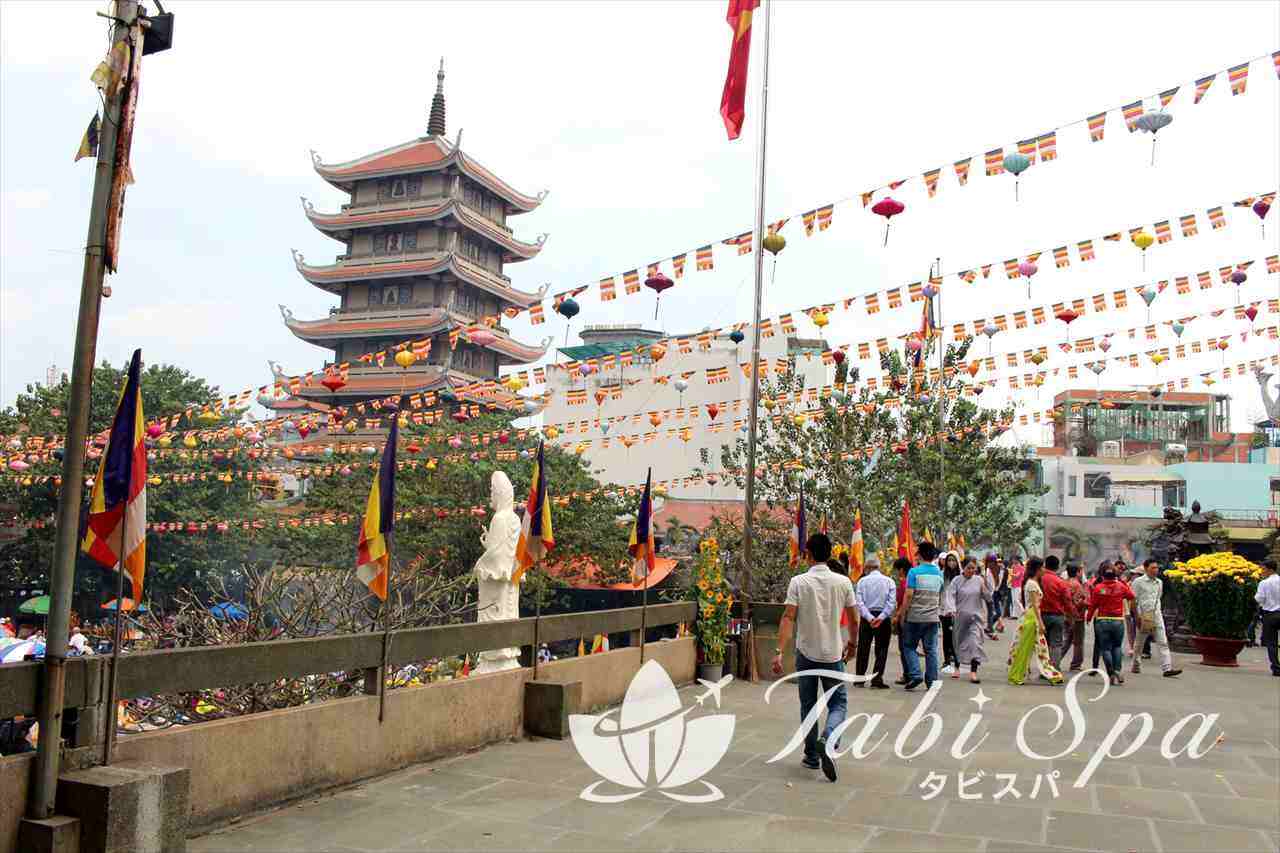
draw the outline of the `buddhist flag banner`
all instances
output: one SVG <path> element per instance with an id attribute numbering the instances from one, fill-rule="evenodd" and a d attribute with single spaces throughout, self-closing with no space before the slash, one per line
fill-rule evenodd
<path id="1" fill-rule="evenodd" d="M 1053 250 L 1055 262 L 1057 268 L 1067 268 L 1070 264 L 1067 246 L 1062 246 Z"/>
<path id="2" fill-rule="evenodd" d="M 1276 73 L 1278 79 L 1280 79 L 1280 51 L 1277 51 L 1272 54 L 1273 63 Z"/>
<path id="3" fill-rule="evenodd" d="M 601 301 L 611 301 L 616 299 L 616 288 L 614 279 L 610 277 L 599 282 L 600 296 Z"/>
<path id="4" fill-rule="evenodd" d="M 98 152 L 99 134 L 99 115 L 95 112 L 87 127 L 73 162 L 88 157 L 96 157 Z"/>
<path id="5" fill-rule="evenodd" d="M 802 220 L 806 236 L 812 236 L 815 227 L 816 219 L 816 209 L 803 213 L 802 216 Z"/>
<path id="6" fill-rule="evenodd" d="M 682 253 L 671 258 L 675 278 L 683 278 L 684 272 L 687 257 L 687 253 Z"/>
<path id="7" fill-rule="evenodd" d="M 1228 70 L 1228 78 L 1231 90 L 1233 96 L 1244 94 L 1246 90 L 1249 67 L 1249 63 L 1244 63 L 1233 67 Z"/>
<path id="8" fill-rule="evenodd" d="M 855 512 L 849 552 L 849 576 L 852 581 L 856 582 L 863 574 L 865 562 L 865 546 L 863 534 L 861 511 L 859 506 Z"/>
<path id="9" fill-rule="evenodd" d="M 817 210 L 817 222 L 819 231 L 825 231 L 830 227 L 833 215 L 833 205 L 827 205 Z"/>
<path id="10" fill-rule="evenodd" d="M 1195 81 L 1195 88 L 1194 103 L 1198 104 L 1204 96 L 1214 81 L 1216 74 L 1212 74 L 1205 77 L 1200 78 Z"/>
<path id="11" fill-rule="evenodd" d="M 1174 87 L 1174 88 L 1163 91 L 1159 93 L 1159 101 L 1162 109 L 1167 107 L 1181 87 Z"/>
<path id="12" fill-rule="evenodd" d="M 1154 224 L 1156 239 L 1159 244 L 1165 244 L 1172 240 L 1171 230 L 1169 221 L 1165 220 Z"/>
<path id="13" fill-rule="evenodd" d="M 1056 131 L 1050 131 L 1039 137 L 1037 141 L 1040 155 L 1042 161 L 1046 162 L 1057 159 L 1056 146 Z"/>
<path id="14" fill-rule="evenodd" d="M 372 594 L 383 600 L 387 599 L 390 554 L 387 537 L 394 527 L 395 507 L 395 480 L 399 417 L 394 414 L 377 473 L 372 484 L 358 541 L 356 575 L 364 583 Z"/>
<path id="15" fill-rule="evenodd" d="M 651 492 L 652 472 L 650 467 L 631 533 L 628 550 L 634 560 L 632 574 L 634 580 L 648 578 L 655 569 L 656 550 L 654 541 L 652 496 Z"/>
<path id="16" fill-rule="evenodd" d="M 713 270 L 714 266 L 712 245 L 706 245 L 696 249 L 696 270 L 701 271 Z"/>
<path id="17" fill-rule="evenodd" d="M 805 547 L 807 539 L 805 505 L 804 500 L 803 485 L 801 485 L 797 506 L 793 519 L 789 544 L 789 565 L 793 568 L 800 568 L 805 552 Z"/>
<path id="18" fill-rule="evenodd" d="M 729 0 L 726 15 L 726 21 L 733 32 L 726 78 L 723 91 L 720 111 L 730 141 L 738 138 L 745 118 L 745 96 L 747 83 L 753 10 L 759 6 L 759 0 Z"/>
<path id="19" fill-rule="evenodd" d="M 936 195 L 939 177 L 941 172 L 940 168 L 923 172 L 923 177 L 926 185 L 928 196 L 932 198 Z"/>
<path id="20" fill-rule="evenodd" d="M 740 255 L 746 255 L 751 253 L 753 236 L 752 232 L 747 232 L 721 241 L 726 245 L 732 245 L 737 247 L 737 253 Z"/>
<path id="21" fill-rule="evenodd" d="M 1221 206 L 1218 206 L 1207 210 L 1207 213 L 1213 230 L 1218 230 L 1226 226 L 1225 215 Z"/>
<path id="22" fill-rule="evenodd" d="M 984 156 L 985 162 L 985 174 L 988 176 L 994 176 L 1003 173 L 1003 148 L 998 148 L 993 150 L 986 152 Z"/>
<path id="23" fill-rule="evenodd" d="M 1137 130 L 1136 120 L 1143 114 L 1143 102 L 1139 100 L 1126 105 L 1122 107 L 1122 112 L 1127 128 L 1131 133 Z"/>
<path id="24" fill-rule="evenodd" d="M 967 182 L 972 158 L 967 158 L 957 161 L 953 164 L 955 173 L 960 186 L 966 186 Z"/>
<path id="25" fill-rule="evenodd" d="M 1198 233 L 1196 218 L 1194 214 L 1180 216 L 1180 224 L 1183 236 L 1188 237 L 1196 236 Z"/>
<path id="26" fill-rule="evenodd" d="M 146 563 L 146 514 L 147 453 L 145 445 L 145 422 L 140 387 L 141 349 L 134 351 L 94 484 L 90 499 L 86 532 L 81 547 L 83 552 L 106 569 L 126 572 L 131 581 L 130 596 L 141 602 Z"/>
<path id="27" fill-rule="evenodd" d="M 640 280 L 637 268 L 623 272 L 624 291 L 629 295 L 640 292 Z"/>
<path id="28" fill-rule="evenodd" d="M 1088 117 L 1087 122 L 1091 141 L 1099 141 L 1103 140 L 1105 132 L 1105 127 L 1106 113 L 1104 112 Z"/>
<path id="29" fill-rule="evenodd" d="M 551 513 L 551 499 L 547 489 L 544 451 L 546 446 L 540 443 L 532 473 L 530 490 L 526 503 L 516 554 L 516 567 L 513 572 L 512 583 L 517 583 L 526 571 L 544 557 L 555 546 Z"/>

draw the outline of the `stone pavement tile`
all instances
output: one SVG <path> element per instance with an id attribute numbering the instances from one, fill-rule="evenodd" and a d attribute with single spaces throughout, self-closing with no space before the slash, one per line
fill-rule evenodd
<path id="1" fill-rule="evenodd" d="M 1164 790 L 1177 790 L 1193 793 L 1206 793 L 1224 795 L 1235 793 L 1228 785 L 1226 775 L 1219 771 L 1184 768 L 1173 770 L 1161 770 L 1145 767 L 1138 767 L 1140 783 L 1143 787 Z"/>
<path id="2" fill-rule="evenodd" d="M 1269 763 L 1265 757 L 1256 758 L 1246 753 L 1237 751 L 1231 752 L 1214 749 L 1196 759 L 1184 754 L 1172 760 L 1177 768 L 1205 769 L 1250 774 L 1270 775 L 1274 780 L 1275 774 L 1267 771 L 1273 767 L 1274 762 Z"/>
<path id="3" fill-rule="evenodd" d="M 860 793 L 856 801 L 851 801 L 838 819 L 860 825 L 925 832 L 931 832 L 941 818 L 947 802 L 941 797 L 926 802 L 917 796 L 887 797 Z"/>
<path id="4" fill-rule="evenodd" d="M 1012 803 L 1005 799 L 998 803 L 952 800 L 948 802 L 938 827 L 952 827 L 963 826 L 966 833 L 1006 841 L 1038 843 L 1042 840 L 1046 809 L 1041 805 L 1022 805 L 1023 801 Z"/>
<path id="5" fill-rule="evenodd" d="M 865 853 L 919 853 L 919 851 L 978 851 L 984 843 L 980 838 L 949 834 L 936 835 L 892 829 L 877 829 L 873 835 L 866 841 L 862 848 Z"/>
<path id="6" fill-rule="evenodd" d="M 601 853 L 601 851 L 638 851 L 655 849 L 646 846 L 639 840 L 623 838 L 613 835 L 594 834 L 585 832 L 570 831 L 555 837 L 551 844 L 556 853 Z M 601 827 L 597 831 L 605 828 Z"/>
<path id="7" fill-rule="evenodd" d="M 604 827 L 615 837 L 634 833 L 655 822 L 673 808 L 675 803 L 669 800 L 665 803 L 639 797 L 620 803 L 594 803 L 576 798 L 548 812 L 533 818 L 529 823 L 542 827 L 555 827 L 563 830 L 598 832 Z M 538 834 L 545 834 L 547 830 L 537 829 Z"/>
<path id="8" fill-rule="evenodd" d="M 870 765 L 845 758 L 838 761 L 839 778 L 838 785 L 856 789 L 862 794 L 873 792 L 888 794 L 915 793 L 912 789 L 912 784 L 920 773 L 912 767 L 902 766 Z M 806 780 L 815 777 L 825 785 L 825 778 L 821 776 L 821 771 L 812 771 L 804 770 Z"/>
<path id="9" fill-rule="evenodd" d="M 1248 760 L 1257 766 L 1262 775 L 1270 776 L 1274 779 L 1280 779 L 1280 758 L 1256 754 L 1248 754 Z"/>
<path id="10" fill-rule="evenodd" d="M 1262 798 L 1274 798 L 1280 801 L 1280 781 L 1272 777 L 1262 775 L 1227 772 L 1219 775 L 1226 781 L 1234 794 L 1245 797 Z M 1210 791 L 1206 790 L 1204 793 L 1222 794 L 1222 791 L 1214 790 Z"/>
<path id="11" fill-rule="evenodd" d="M 1108 850 L 1118 850 L 1149 851 L 1155 848 L 1149 822 L 1145 819 L 1113 815 L 1102 815 L 1067 811 L 1051 810 L 1048 817 L 1046 843 L 1051 846 L 1087 849 L 1095 849 L 1101 841 Z"/>
<path id="12" fill-rule="evenodd" d="M 1178 851 L 1239 851 L 1270 851 L 1274 853 L 1275 848 L 1268 846 L 1269 838 L 1260 831 L 1235 827 L 1225 827 L 1200 824 L 1154 821 L 1154 826 L 1165 853 L 1174 853 Z"/>
<path id="13" fill-rule="evenodd" d="M 496 784 L 501 781 L 493 778 L 454 772 L 448 770 L 429 767 L 376 780 L 335 794 L 333 799 L 338 802 L 381 802 L 390 801 L 421 804 L 448 799 Z"/>
<path id="14" fill-rule="evenodd" d="M 540 830 L 522 822 L 496 819 L 485 815 L 472 821 L 466 821 L 418 839 L 399 849 L 427 851 L 457 850 L 472 851 L 547 851 L 555 849 L 555 839 L 563 833 L 556 830 Z M 495 809 L 491 814 L 502 813 Z"/>
<path id="15" fill-rule="evenodd" d="M 539 752 L 535 754 L 512 751 L 502 747 L 484 750 L 449 763 L 446 767 L 452 772 L 495 778 L 539 783 L 564 775 L 584 765 L 576 750 L 569 744 L 561 744 L 558 749 Z"/>
<path id="16" fill-rule="evenodd" d="M 677 805 L 654 823 L 627 838 L 649 849 L 664 849 L 669 847 L 682 850 L 700 848 L 719 850 L 756 850 L 759 846 L 758 841 L 770 819 L 767 815 L 754 814 L 725 809 L 715 809 L 691 805 Z"/>
<path id="17" fill-rule="evenodd" d="M 1077 853 L 1078 848 L 1063 848 L 997 840 L 989 840 L 985 849 L 985 853 Z M 1091 848 L 1097 850 L 1103 850 L 1103 847 Z"/>
<path id="18" fill-rule="evenodd" d="M 505 818 L 511 820 L 528 820 L 547 813 L 577 798 L 579 791 L 546 784 L 536 784 L 518 781 L 504 780 L 495 785 L 457 796 L 437 805 L 451 813 L 479 815 L 501 814 Z"/>
<path id="19" fill-rule="evenodd" d="M 843 808 L 855 792 L 849 785 L 838 780 L 834 785 L 820 775 L 820 770 L 811 784 L 791 784 L 790 788 L 785 781 L 777 780 L 763 782 L 729 804 L 730 808 L 749 812 L 762 813 L 798 818 L 813 818 L 830 819 L 843 813 Z"/>
<path id="20" fill-rule="evenodd" d="M 1280 798 L 1262 799 L 1255 799 L 1248 796 L 1234 797 L 1224 797 L 1202 794 L 1194 794 L 1191 798 L 1205 823 L 1214 825 L 1255 828 L 1273 832 L 1280 831 Z"/>
<path id="21" fill-rule="evenodd" d="M 1156 818 L 1181 821 L 1195 821 L 1195 813 L 1190 801 L 1185 793 L 1173 791 L 1158 791 L 1102 785 L 1094 785 L 1099 809 L 1102 813 L 1143 818 Z"/>
<path id="22" fill-rule="evenodd" d="M 805 818 L 774 816 L 767 823 L 761 836 L 751 843 L 752 849 L 774 851 L 852 851 L 859 849 L 873 831 L 868 827 L 851 826 L 845 823 Z"/>
<path id="23" fill-rule="evenodd" d="M 1086 787 L 1101 784 L 1120 786 L 1136 786 L 1139 781 L 1136 767 L 1121 760 L 1105 760 L 1096 766 L 1092 775 L 1086 783 Z M 1058 782 L 1061 788 L 1071 787 L 1085 769 L 1088 759 L 1087 754 L 1081 752 L 1079 760 L 1070 759 L 1054 760 L 1052 764 L 1054 769 L 1061 772 Z M 1068 755 L 1075 756 L 1076 752 Z"/>

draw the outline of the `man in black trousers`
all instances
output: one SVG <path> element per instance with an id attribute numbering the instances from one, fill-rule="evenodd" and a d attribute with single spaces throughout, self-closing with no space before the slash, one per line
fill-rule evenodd
<path id="1" fill-rule="evenodd" d="M 883 680 L 892 632 L 892 615 L 896 606 L 896 590 L 894 582 L 881 573 L 879 560 L 873 556 L 866 561 L 864 573 L 856 585 L 856 596 L 861 619 L 856 658 L 856 674 L 861 676 L 866 674 L 869 657 L 873 643 L 875 648 L 875 659 L 872 679 L 869 683 L 873 689 L 889 689 Z"/>

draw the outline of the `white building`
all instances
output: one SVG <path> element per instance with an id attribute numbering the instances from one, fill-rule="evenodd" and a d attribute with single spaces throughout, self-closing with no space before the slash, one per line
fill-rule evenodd
<path id="1" fill-rule="evenodd" d="M 542 414 L 544 425 L 558 427 L 557 445 L 571 449 L 585 443 L 583 454 L 600 480 L 625 485 L 642 484 L 651 465 L 655 482 L 678 480 L 699 468 L 722 476 L 721 448 L 744 436 L 751 382 L 741 366 L 750 361 L 750 332 L 737 344 L 725 333 L 700 339 L 698 331 L 686 336 L 671 336 L 636 325 L 588 325 L 581 334 L 583 345 L 560 348 L 561 364 L 591 363 L 586 376 L 578 369 L 549 369 L 546 377 L 553 396 Z M 824 366 L 821 355 L 828 345 L 823 341 L 779 334 L 761 340 L 760 357 L 769 361 L 771 376 L 779 359 L 792 359 L 807 388 L 819 388 L 833 381 L 833 367 Z M 720 478 L 718 484 L 672 485 L 670 494 L 677 497 L 733 499 L 740 491 Z M 667 350 L 659 361 L 636 354 L 661 340 Z M 723 380 L 708 382 L 708 371 L 721 372 Z M 720 409 L 714 419 L 709 416 L 710 403 Z M 709 465 L 700 460 L 703 449 L 709 454 Z M 597 403 L 597 390 L 609 395 Z M 655 426 L 650 419 L 655 412 L 660 422 Z M 680 438 L 686 426 L 688 441 Z M 624 354 L 631 363 L 620 364 Z"/>

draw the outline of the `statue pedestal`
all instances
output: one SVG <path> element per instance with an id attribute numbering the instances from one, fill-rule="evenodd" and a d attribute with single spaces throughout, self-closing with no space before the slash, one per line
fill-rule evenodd
<path id="1" fill-rule="evenodd" d="M 515 647 L 509 647 L 503 649 L 493 650 L 480 653 L 478 657 L 478 664 L 473 670 L 473 674 L 484 674 L 520 668 L 519 649 Z"/>

